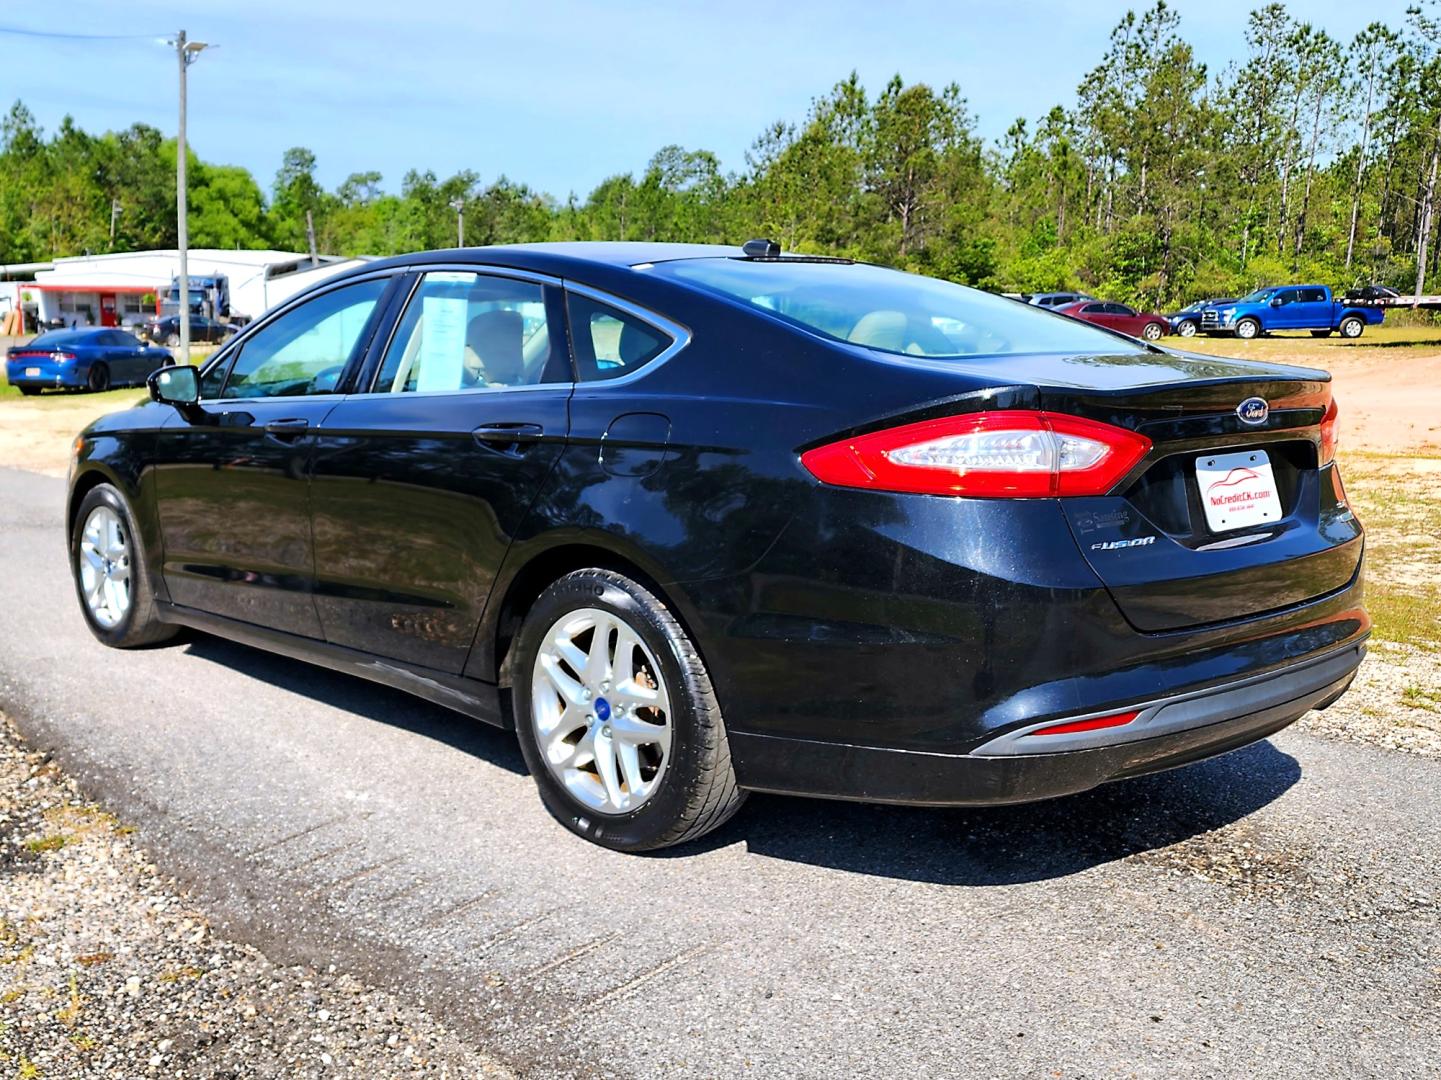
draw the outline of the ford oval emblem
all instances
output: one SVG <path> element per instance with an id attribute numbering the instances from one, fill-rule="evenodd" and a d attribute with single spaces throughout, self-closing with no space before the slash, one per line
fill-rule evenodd
<path id="1" fill-rule="evenodd" d="M 1269 405 L 1265 399 L 1258 397 L 1251 397 L 1241 402 L 1236 409 L 1236 414 L 1243 423 L 1250 425 L 1258 425 L 1264 423 L 1269 415 Z"/>

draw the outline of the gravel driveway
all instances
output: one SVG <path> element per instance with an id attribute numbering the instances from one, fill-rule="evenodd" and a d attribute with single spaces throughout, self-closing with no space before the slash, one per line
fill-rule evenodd
<path id="1" fill-rule="evenodd" d="M 274 963 L 336 968 L 384 987 L 523 1075 L 712 1076 L 1434 1076 L 1441 1057 L 1441 935 L 1438 924 L 1441 761 L 1295 731 L 1214 761 L 1034 807 L 948 812 L 755 797 L 729 826 L 700 844 L 654 857 L 617 856 L 573 838 L 543 813 L 511 738 L 387 690 L 209 638 L 123 655 L 94 644 L 75 609 L 61 542 L 61 481 L 0 470 L 0 565 L 7 571 L 0 701 L 34 745 L 50 749 L 186 887 L 220 932 L 261 949 Z"/>

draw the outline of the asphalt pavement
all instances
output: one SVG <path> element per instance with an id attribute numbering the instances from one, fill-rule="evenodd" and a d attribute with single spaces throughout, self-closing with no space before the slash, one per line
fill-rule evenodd
<path id="1" fill-rule="evenodd" d="M 754 796 L 729 825 L 698 844 L 645 858 L 606 852 L 567 833 L 541 809 L 512 736 L 375 685 L 201 635 L 129 654 L 103 649 L 86 631 L 70 584 L 62 532 L 63 481 L 0 469 L 0 707 L 125 821 L 168 870 L 182 876 L 224 924 L 284 962 L 334 963 L 409 998 L 527 1076 L 1435 1077 L 1441 1067 L 1441 762 L 1292 732 L 1219 759 L 1034 807 L 939 811 Z"/>

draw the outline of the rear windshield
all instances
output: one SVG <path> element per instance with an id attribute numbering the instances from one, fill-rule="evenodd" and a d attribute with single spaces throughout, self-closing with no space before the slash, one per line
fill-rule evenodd
<path id="1" fill-rule="evenodd" d="M 888 352 L 921 357 L 942 357 L 1036 353 L 1117 353 L 1145 351 L 1144 347 L 1089 325 L 1042 308 L 948 282 L 869 265 L 788 261 L 767 262 L 720 258 L 684 260 L 656 264 L 653 272 L 728 296 L 830 338 Z"/>
<path id="2" fill-rule="evenodd" d="M 90 331 L 69 330 L 46 332 L 33 339 L 26 347 L 37 347 L 41 348 L 58 346 L 66 344 L 75 344 L 79 343 L 89 336 Z"/>

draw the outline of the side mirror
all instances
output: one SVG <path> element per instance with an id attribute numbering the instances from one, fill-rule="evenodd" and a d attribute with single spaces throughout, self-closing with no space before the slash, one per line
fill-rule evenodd
<path id="1" fill-rule="evenodd" d="M 1274 308 L 1282 306 L 1283 300 L 1279 297 L 1275 297 L 1270 302 L 1270 306 Z"/>
<path id="2" fill-rule="evenodd" d="M 193 366 L 166 366 L 152 373 L 147 379 L 147 387 L 152 400 L 182 408 L 195 405 L 199 399 L 199 369 Z"/>

